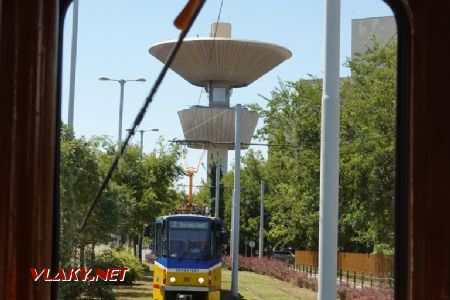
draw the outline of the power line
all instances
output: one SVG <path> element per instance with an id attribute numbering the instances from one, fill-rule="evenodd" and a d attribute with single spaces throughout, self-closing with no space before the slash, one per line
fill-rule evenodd
<path id="1" fill-rule="evenodd" d="M 234 142 L 215 142 L 204 140 L 180 140 L 174 139 L 168 142 L 173 143 L 175 143 L 183 145 L 230 145 L 230 146 L 234 145 Z M 300 148 L 301 146 L 302 145 L 288 144 L 282 144 L 262 143 L 241 143 L 241 146 L 257 146 L 278 147 L 285 147 Z M 202 125 L 201 123 L 199 126 Z"/>

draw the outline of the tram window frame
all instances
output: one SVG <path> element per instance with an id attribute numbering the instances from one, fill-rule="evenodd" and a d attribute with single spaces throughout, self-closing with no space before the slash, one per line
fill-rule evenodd
<path id="1" fill-rule="evenodd" d="M 221 258 L 222 254 L 222 244 L 221 233 L 222 229 L 216 226 L 215 229 L 215 234 L 214 232 L 215 238 L 215 257 L 217 258 Z"/>
<path id="2" fill-rule="evenodd" d="M 395 222 L 395 238 L 396 242 L 395 251 L 395 280 L 397 283 L 395 289 L 396 299 L 406 299 L 406 280 L 407 274 L 403 271 L 407 270 L 407 260 L 409 256 L 407 249 L 408 234 L 407 230 L 408 226 L 408 216 L 405 212 L 409 208 L 408 203 L 408 177 L 408 161 L 409 155 L 407 150 L 409 129 L 408 122 L 408 106 L 409 86 L 410 82 L 408 78 L 410 53 L 410 24 L 406 14 L 405 8 L 393 0 L 380 0 L 385 2 L 391 9 L 394 14 L 397 25 L 398 39 L 399 48 L 397 52 L 398 57 L 397 66 L 398 71 L 397 82 L 397 124 L 396 137 L 397 141 L 396 154 L 396 173 Z M 155 255 L 158 257 L 162 249 L 162 240 L 160 235 L 155 236 Z M 221 239 L 215 239 L 225 244 L 226 238 L 226 232 L 220 231 Z M 58 253 L 59 245 L 54 242 L 53 249 L 53 253 Z M 55 216 L 59 216 L 59 206 L 55 204 Z M 60 27 L 64 27 L 64 16 L 61 20 Z M 72 1 L 70 0 L 65 5 L 66 10 Z M 53 260 L 58 261 L 57 255 L 53 254 Z M 52 287 L 53 295 L 57 289 Z M 164 224 L 158 223 L 157 228 Z M 59 102 L 61 102 L 61 97 L 59 94 Z"/>
<path id="3" fill-rule="evenodd" d="M 215 223 L 213 220 L 210 224 L 210 255 L 214 257 L 215 257 L 216 252 L 215 249 L 216 242 L 215 229 Z"/>
<path id="4" fill-rule="evenodd" d="M 221 228 L 220 223 L 216 223 L 217 222 L 211 222 L 211 237 L 210 241 L 211 247 L 211 255 L 212 257 L 217 259 L 221 258 Z"/>

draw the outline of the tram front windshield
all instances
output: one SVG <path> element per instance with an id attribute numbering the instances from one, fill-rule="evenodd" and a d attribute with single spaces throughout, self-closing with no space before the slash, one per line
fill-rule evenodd
<path id="1" fill-rule="evenodd" d="M 169 258 L 188 259 L 206 259 L 211 257 L 210 242 L 209 243 L 210 227 L 210 223 L 207 221 L 176 220 L 169 220 Z"/>

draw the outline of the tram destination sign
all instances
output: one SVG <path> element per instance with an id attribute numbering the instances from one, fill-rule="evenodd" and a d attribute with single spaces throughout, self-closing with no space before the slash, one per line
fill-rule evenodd
<path id="1" fill-rule="evenodd" d="M 209 229 L 209 222 L 201 221 L 193 221 L 175 220 L 171 220 L 169 223 L 169 228 L 172 229 L 192 229 L 205 230 Z"/>

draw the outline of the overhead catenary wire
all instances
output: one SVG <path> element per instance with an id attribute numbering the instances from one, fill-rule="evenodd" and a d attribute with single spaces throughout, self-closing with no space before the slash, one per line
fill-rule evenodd
<path id="1" fill-rule="evenodd" d="M 181 145 L 195 144 L 199 144 L 218 145 L 234 145 L 234 143 L 232 142 L 213 142 L 206 140 L 180 140 L 174 139 L 169 141 L 170 143 L 183 144 Z M 301 146 L 302 145 L 291 144 L 261 143 L 241 143 L 241 146 L 257 146 L 278 147 L 283 147 L 300 148 Z"/>
<path id="2" fill-rule="evenodd" d="M 126 149 L 131 138 L 135 133 L 136 129 L 142 121 L 150 104 L 151 104 L 156 93 L 175 57 L 182 44 L 184 39 L 189 31 L 201 10 L 206 0 L 190 0 L 184 8 L 182 12 L 177 17 L 174 22 L 176 27 L 181 30 L 178 40 L 167 57 L 166 61 L 152 87 L 143 105 L 138 113 L 128 134 L 126 139 L 121 145 L 120 150 L 116 155 L 100 187 L 94 197 L 94 199 L 79 227 L 80 232 L 84 229 L 91 215 L 103 192 L 110 180 L 114 171 L 117 167 L 120 158 Z"/>
<path id="3" fill-rule="evenodd" d="M 215 188 L 215 186 L 203 185 L 194 185 L 191 187 L 201 188 L 205 187 L 206 188 Z M 246 189 L 259 189 L 259 186 L 241 186 L 241 188 Z M 185 184 L 178 184 L 175 186 L 180 187 L 189 187 L 189 185 Z M 231 189 L 235 187 L 233 186 L 220 186 L 223 188 Z"/>

